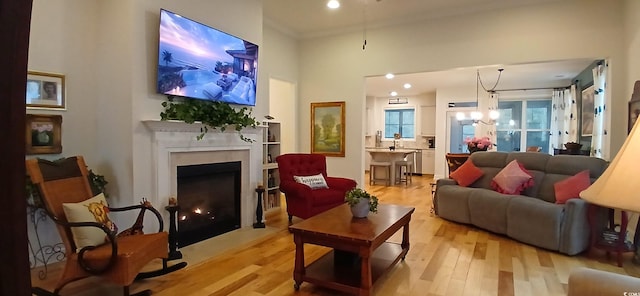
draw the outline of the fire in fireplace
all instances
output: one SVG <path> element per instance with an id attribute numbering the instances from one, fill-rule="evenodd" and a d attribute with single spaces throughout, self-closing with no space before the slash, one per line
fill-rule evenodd
<path id="1" fill-rule="evenodd" d="M 180 209 L 178 213 L 178 246 L 182 247 L 240 228 L 241 222 L 241 161 L 231 162 L 190 165 L 177 167 L 177 196 Z"/>

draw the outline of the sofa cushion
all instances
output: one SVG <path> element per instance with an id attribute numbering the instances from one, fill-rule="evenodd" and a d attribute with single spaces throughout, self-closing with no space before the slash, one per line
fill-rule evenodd
<path id="1" fill-rule="evenodd" d="M 588 169 L 580 172 L 575 175 L 555 183 L 554 186 L 556 200 L 555 204 L 564 204 L 568 199 L 575 198 L 579 198 L 580 192 L 588 188 L 591 184 Z"/>
<path id="2" fill-rule="evenodd" d="M 443 185 L 444 181 L 438 180 L 434 202 L 435 204 L 436 214 L 442 218 L 456 222 L 470 224 L 471 222 L 469 211 L 469 193 L 479 189 L 450 185 Z"/>
<path id="3" fill-rule="evenodd" d="M 471 223 L 482 228 L 496 233 L 505 234 L 507 230 L 506 210 L 508 205 L 509 200 L 516 197 L 499 193 L 492 190 L 479 188 L 475 189 L 470 189 L 471 191 L 468 198 L 468 204 Z"/>
<path id="4" fill-rule="evenodd" d="M 492 185 L 491 183 L 493 189 L 501 193 L 508 194 L 520 194 L 525 189 L 533 185 L 533 177 L 517 160 L 513 160 L 499 172 L 493 180 Z"/>
<path id="5" fill-rule="evenodd" d="M 322 174 L 316 174 L 318 175 L 304 176 L 295 176 L 293 177 L 296 182 L 303 184 L 311 188 L 312 189 L 329 188 Z"/>
<path id="6" fill-rule="evenodd" d="M 480 178 L 484 174 L 482 170 L 475 166 L 471 160 L 467 160 L 456 170 L 450 174 L 450 178 L 454 179 L 460 186 L 467 187 Z"/>
<path id="7" fill-rule="evenodd" d="M 559 205 L 541 200 L 536 198 L 526 197 L 519 197 L 511 199 L 506 210 L 506 216 L 508 228 L 506 234 L 511 237 L 520 241 L 552 250 L 559 250 L 561 229 L 564 217 L 564 209 L 563 205 Z"/>
<path id="8" fill-rule="evenodd" d="M 117 226 L 111 220 L 108 215 L 109 211 L 107 203 L 103 192 L 91 198 L 77 203 L 62 203 L 63 209 L 68 222 L 96 222 L 106 225 L 112 232 L 117 233 Z M 74 242 L 78 251 L 83 248 L 89 246 L 99 246 L 107 241 L 107 235 L 103 230 L 97 227 L 71 227 Z"/>

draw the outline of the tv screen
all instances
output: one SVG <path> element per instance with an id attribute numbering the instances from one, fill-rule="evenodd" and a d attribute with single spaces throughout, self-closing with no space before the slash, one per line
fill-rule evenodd
<path id="1" fill-rule="evenodd" d="M 258 45 L 215 29 L 166 10 L 161 9 L 160 13 L 157 88 L 158 92 L 167 95 L 214 101 L 220 101 L 234 104 L 255 106 L 256 98 L 256 86 L 258 54 Z"/>

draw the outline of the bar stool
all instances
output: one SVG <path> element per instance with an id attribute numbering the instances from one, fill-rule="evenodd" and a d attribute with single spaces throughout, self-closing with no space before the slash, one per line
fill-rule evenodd
<path id="1" fill-rule="evenodd" d="M 408 185 L 410 183 L 412 183 L 413 165 L 413 161 L 409 160 L 405 160 L 401 161 L 397 161 L 395 162 L 396 168 L 396 184 L 404 183 Z"/>
<path id="2" fill-rule="evenodd" d="M 371 161 L 370 166 L 370 172 L 369 179 L 370 185 L 374 185 L 376 181 L 384 181 L 388 187 L 390 185 L 391 177 L 391 163 L 389 162 Z M 377 168 L 385 168 L 386 171 L 385 178 L 377 178 L 375 173 L 376 169 Z"/>

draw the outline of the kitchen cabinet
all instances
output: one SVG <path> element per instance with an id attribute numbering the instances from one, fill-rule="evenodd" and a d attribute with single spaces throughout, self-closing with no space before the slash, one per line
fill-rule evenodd
<path id="1" fill-rule="evenodd" d="M 427 149 L 422 151 L 422 174 L 431 174 L 433 175 L 435 171 L 435 151 L 432 149 Z"/>
<path id="2" fill-rule="evenodd" d="M 420 106 L 421 114 L 421 135 L 431 136 L 435 136 L 435 122 L 436 106 Z"/>

